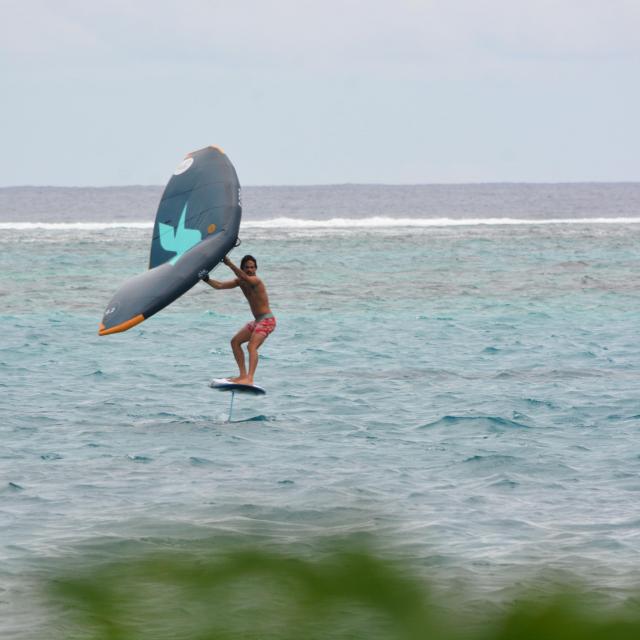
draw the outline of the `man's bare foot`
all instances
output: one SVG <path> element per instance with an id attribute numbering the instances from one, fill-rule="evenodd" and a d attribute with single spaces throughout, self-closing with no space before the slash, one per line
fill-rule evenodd
<path id="1" fill-rule="evenodd" d="M 236 384 L 240 384 L 249 385 L 253 386 L 253 379 L 247 376 L 241 376 L 231 380 Z"/>

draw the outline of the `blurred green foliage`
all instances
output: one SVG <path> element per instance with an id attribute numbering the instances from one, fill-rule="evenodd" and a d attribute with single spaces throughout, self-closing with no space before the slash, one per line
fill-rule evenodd
<path id="1" fill-rule="evenodd" d="M 49 585 L 53 603 L 66 616 L 56 625 L 64 627 L 62 638 L 94 640 L 221 640 L 366 639 L 413 640 L 422 639 L 463 640 L 635 640 L 640 638 L 640 609 L 629 604 L 612 609 L 593 608 L 585 594 L 573 589 L 555 587 L 543 597 L 523 597 L 476 620 L 466 615 L 462 601 L 437 604 L 422 578 L 412 574 L 406 566 L 346 543 L 311 553 L 287 553 L 260 548 L 212 548 L 211 554 L 168 552 L 148 554 L 114 563 L 88 567 L 79 575 L 59 577 Z"/>

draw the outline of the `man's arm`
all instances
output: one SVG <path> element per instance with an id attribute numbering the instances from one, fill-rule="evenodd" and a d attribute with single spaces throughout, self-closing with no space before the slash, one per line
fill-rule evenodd
<path id="1" fill-rule="evenodd" d="M 225 281 L 223 282 L 211 279 L 209 279 L 205 282 L 215 289 L 231 289 L 237 287 L 239 283 L 237 279 L 230 281 Z"/>
<path id="2" fill-rule="evenodd" d="M 255 285 L 259 283 L 260 279 L 256 276 L 250 276 L 248 275 L 234 264 L 226 255 L 223 259 L 223 263 L 229 267 L 237 276 L 237 282 L 241 280 L 250 284 Z"/>
<path id="3" fill-rule="evenodd" d="M 198 274 L 201 280 L 215 289 L 229 289 L 237 287 L 239 283 L 238 279 L 223 282 L 215 280 L 210 278 L 207 272 L 203 270 Z"/>

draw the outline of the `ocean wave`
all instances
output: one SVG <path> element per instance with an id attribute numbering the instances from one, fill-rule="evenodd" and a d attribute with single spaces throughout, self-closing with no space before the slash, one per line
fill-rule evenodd
<path id="1" fill-rule="evenodd" d="M 38 230 L 67 231 L 71 230 L 90 231 L 97 231 L 126 228 L 131 229 L 153 229 L 153 223 L 149 222 L 123 221 L 106 223 L 100 222 L 58 222 L 54 223 L 46 222 L 0 222 L 0 230 L 17 230 L 21 231 Z"/>
<path id="2" fill-rule="evenodd" d="M 457 416 L 455 415 L 447 415 L 439 419 L 419 426 L 418 429 L 428 429 L 438 427 L 446 427 L 476 425 L 486 426 L 491 430 L 496 430 L 514 428 L 520 429 L 525 428 L 530 428 L 526 424 L 498 416 L 468 415 Z"/>
<path id="3" fill-rule="evenodd" d="M 448 227 L 464 226 L 535 225 L 567 225 L 640 224 L 640 217 L 605 217 L 530 219 L 522 218 L 425 218 L 373 216 L 362 218 L 348 218 L 312 219 L 280 217 L 263 220 L 250 220 L 241 222 L 243 229 L 370 229 Z M 38 230 L 67 231 L 71 230 L 90 231 L 98 231 L 127 228 L 132 229 L 153 229 L 153 223 L 149 221 L 83 222 L 37 222 L 0 222 L 0 230 Z"/>
<path id="4" fill-rule="evenodd" d="M 534 225 L 557 224 L 629 224 L 640 223 L 640 218 L 598 218 L 550 219 L 542 220 L 507 218 L 463 218 L 459 219 L 447 218 L 399 218 L 374 216 L 366 218 L 333 218 L 325 220 L 288 218 L 284 217 L 261 221 L 250 221 L 242 223 L 245 228 L 377 228 L 400 227 L 437 227 L 460 226 L 496 225 Z"/>

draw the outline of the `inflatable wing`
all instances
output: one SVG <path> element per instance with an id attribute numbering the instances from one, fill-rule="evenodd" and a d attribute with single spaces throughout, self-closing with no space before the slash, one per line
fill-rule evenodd
<path id="1" fill-rule="evenodd" d="M 181 296 L 198 282 L 198 273 L 203 270 L 211 271 L 236 244 L 241 218 L 240 187 L 234 167 L 221 149 L 211 146 L 189 154 L 178 167 L 169 181 L 162 196 L 156 216 L 151 246 L 149 270 L 125 282 L 115 294 L 107 306 L 99 330 L 101 336 L 127 330 L 153 315 Z"/>

